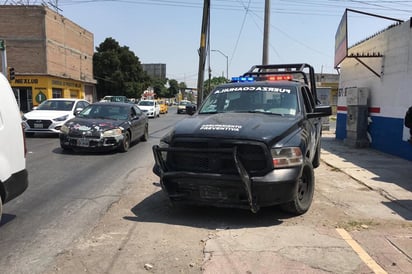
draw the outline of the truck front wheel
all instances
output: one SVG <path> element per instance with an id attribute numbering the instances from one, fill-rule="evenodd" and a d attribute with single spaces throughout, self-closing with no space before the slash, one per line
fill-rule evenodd
<path id="1" fill-rule="evenodd" d="M 306 161 L 301 176 L 298 180 L 298 184 L 294 200 L 282 205 L 282 209 L 286 211 L 295 215 L 300 215 L 308 211 L 311 205 L 313 198 L 315 185 L 314 172 L 312 164 L 308 161 Z"/>

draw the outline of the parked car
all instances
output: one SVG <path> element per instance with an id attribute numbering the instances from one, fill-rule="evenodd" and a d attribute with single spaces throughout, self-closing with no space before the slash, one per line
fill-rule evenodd
<path id="1" fill-rule="evenodd" d="M 168 113 L 168 104 L 163 100 L 158 100 L 158 102 L 160 109 L 160 114 L 164 114 Z"/>
<path id="2" fill-rule="evenodd" d="M 108 96 L 104 96 L 100 101 L 101 102 L 129 102 L 129 99 L 125 96 L 116 96 L 106 95 Z"/>
<path id="3" fill-rule="evenodd" d="M 127 152 L 132 142 L 139 140 L 147 142 L 148 136 L 148 117 L 134 104 L 126 103 L 98 102 L 88 106 L 74 118 L 68 121 L 61 127 L 59 136 L 60 140 L 60 145 L 63 150 L 81 149 L 90 150 L 119 150 L 123 152 Z"/>
<path id="4" fill-rule="evenodd" d="M 150 118 L 155 118 L 160 116 L 160 106 L 156 100 L 141 100 L 137 105 L 142 111 L 146 113 L 146 115 Z"/>
<path id="5" fill-rule="evenodd" d="M 37 133 L 51 133 L 56 134 L 60 133 L 60 129 L 63 124 L 70 119 L 74 118 L 76 113 L 80 112 L 82 110 L 90 104 L 88 101 L 82 99 L 60 98 L 59 99 L 55 98 L 56 99 L 49 99 L 43 102 L 37 107 L 33 108 L 33 110 L 23 115 L 23 120 L 24 130 L 27 136 L 31 136 Z"/>
<path id="6" fill-rule="evenodd" d="M 190 101 L 186 100 L 182 100 L 178 103 L 177 110 L 177 114 L 186 113 L 186 106 L 191 105 L 193 104 Z"/>
<path id="7" fill-rule="evenodd" d="M 0 221 L 2 214 L 2 205 L 21 195 L 28 188 L 28 173 L 26 167 L 26 150 L 25 137 L 23 131 L 21 118 L 17 103 L 12 90 L 7 79 L 0 72 L 0 157 Z"/>

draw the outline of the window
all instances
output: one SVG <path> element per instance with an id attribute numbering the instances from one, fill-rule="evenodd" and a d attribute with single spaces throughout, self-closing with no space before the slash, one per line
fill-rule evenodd
<path id="1" fill-rule="evenodd" d="M 52 88 L 52 98 L 62 98 L 62 89 L 54 88 Z"/>
<path id="2" fill-rule="evenodd" d="M 310 91 L 307 87 L 302 87 L 302 93 L 304 101 L 305 108 L 307 113 L 312 113 L 315 107 L 315 102 L 312 95 Z"/>

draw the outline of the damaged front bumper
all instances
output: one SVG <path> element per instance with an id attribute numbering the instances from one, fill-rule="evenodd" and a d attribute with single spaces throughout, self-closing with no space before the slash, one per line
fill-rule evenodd
<path id="1" fill-rule="evenodd" d="M 268 206 L 285 203 L 293 200 L 297 192 L 298 181 L 301 171 L 301 167 L 296 167 L 284 169 L 273 169 L 263 176 L 251 176 L 245 167 L 238 152 L 237 146 L 230 148 L 218 149 L 221 154 L 223 149 L 225 154 L 230 154 L 236 168 L 236 172 L 232 174 L 201 172 L 195 172 L 187 170 L 170 170 L 166 162 L 166 153 L 170 152 L 183 151 L 187 152 L 189 150 L 193 153 L 205 153 L 205 149 L 171 148 L 163 148 L 156 145 L 153 148 L 155 163 L 153 168 L 153 172 L 160 177 L 160 182 L 162 189 L 173 202 L 177 202 L 200 205 L 208 205 L 220 207 L 246 208 L 255 213 L 263 206 Z M 207 153 L 214 153 L 209 148 Z"/>
<path id="2" fill-rule="evenodd" d="M 111 150 L 116 149 L 122 144 L 124 136 L 120 135 L 116 137 L 102 137 L 98 138 L 94 137 L 95 138 L 81 137 L 71 137 L 67 135 L 61 134 L 59 136 L 61 145 L 65 147 L 76 149 L 95 150 Z"/>

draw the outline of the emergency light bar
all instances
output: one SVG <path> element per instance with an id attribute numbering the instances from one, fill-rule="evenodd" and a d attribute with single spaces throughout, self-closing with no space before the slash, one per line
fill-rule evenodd
<path id="1" fill-rule="evenodd" d="M 253 77 L 232 77 L 231 82 L 255 82 L 255 78 Z"/>
<path id="2" fill-rule="evenodd" d="M 293 80 L 293 77 L 290 75 L 274 75 L 272 76 L 268 76 L 267 79 L 269 81 L 286 81 Z"/>

